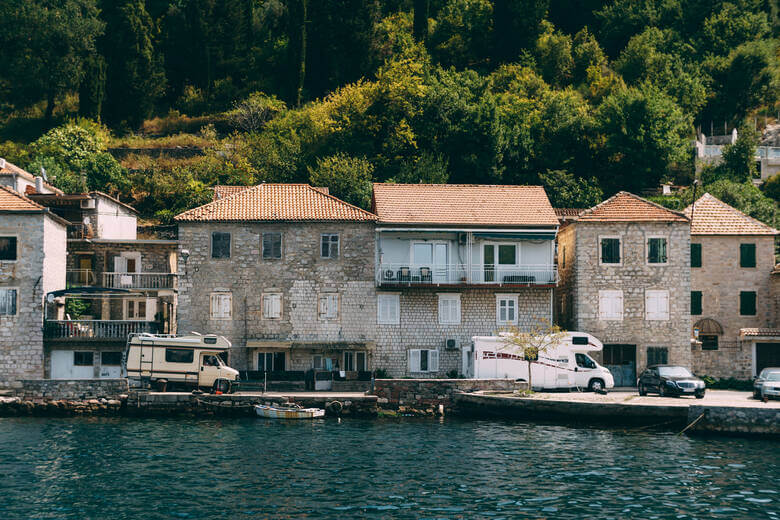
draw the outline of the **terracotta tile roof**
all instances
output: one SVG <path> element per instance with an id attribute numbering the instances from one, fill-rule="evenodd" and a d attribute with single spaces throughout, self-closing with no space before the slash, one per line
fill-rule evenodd
<path id="1" fill-rule="evenodd" d="M 223 185 L 216 185 L 212 187 L 213 191 L 213 201 L 219 200 L 235 194 L 250 188 L 253 186 L 245 186 Z"/>
<path id="2" fill-rule="evenodd" d="M 5 212 L 31 212 L 29 211 L 40 212 L 47 211 L 44 207 L 36 203 L 19 193 L 5 186 L 0 186 L 0 211 Z"/>
<path id="3" fill-rule="evenodd" d="M 374 221 L 377 217 L 369 212 L 347 203 L 305 184 L 262 184 L 246 189 L 238 190 L 231 195 L 185 212 L 178 215 L 175 219 L 180 222 L 209 221 L 231 222 L 246 221 Z"/>
<path id="4" fill-rule="evenodd" d="M 4 159 L 0 158 L 0 164 L 4 164 L 0 171 L 0 175 L 17 175 L 24 178 L 30 182 L 35 182 L 35 176 L 27 171 Z M 44 186 L 55 193 L 62 194 L 63 192 L 57 188 L 45 181 L 44 182 Z"/>
<path id="5" fill-rule="evenodd" d="M 774 328 L 742 328 L 739 332 L 739 336 L 761 336 L 765 337 L 772 336 L 780 336 L 780 329 Z"/>
<path id="6" fill-rule="evenodd" d="M 745 214 L 716 198 L 708 193 L 706 193 L 693 204 L 683 211 L 689 218 L 693 215 L 691 235 L 776 235 L 779 231 Z"/>
<path id="7" fill-rule="evenodd" d="M 575 217 L 579 215 L 585 208 L 554 208 L 555 214 L 559 217 Z"/>
<path id="8" fill-rule="evenodd" d="M 681 212 L 671 210 L 635 195 L 627 192 L 621 191 L 599 204 L 580 213 L 576 222 L 687 222 L 688 218 Z"/>
<path id="9" fill-rule="evenodd" d="M 538 186 L 432 184 L 387 184 L 375 183 L 373 198 L 374 211 L 381 223 L 451 225 L 518 226 L 558 226 L 558 220 L 543 188 Z"/>

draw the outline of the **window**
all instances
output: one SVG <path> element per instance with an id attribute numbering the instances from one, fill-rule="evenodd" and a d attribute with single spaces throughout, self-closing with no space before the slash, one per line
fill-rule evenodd
<path id="1" fill-rule="evenodd" d="M 699 339 L 703 345 L 701 346 L 702 350 L 718 350 L 718 335 L 700 335 Z"/>
<path id="2" fill-rule="evenodd" d="M 667 239 L 660 237 L 652 237 L 647 239 L 647 260 L 649 264 L 667 264 Z"/>
<path id="3" fill-rule="evenodd" d="M 565 246 L 561 246 L 561 266 L 564 270 L 566 266 L 566 251 Z"/>
<path id="4" fill-rule="evenodd" d="M 339 297 L 338 293 L 326 293 L 324 294 L 320 294 L 319 299 L 319 309 L 318 314 L 320 319 L 334 319 L 338 318 L 339 306 Z"/>
<path id="5" fill-rule="evenodd" d="M 263 295 L 262 300 L 262 310 L 264 319 L 280 319 L 282 312 L 282 304 L 281 306 L 282 297 L 282 293 L 268 293 Z"/>
<path id="6" fill-rule="evenodd" d="M 499 265 L 516 265 L 516 253 L 517 249 L 516 245 L 502 244 L 504 245 L 498 245 L 498 261 Z"/>
<path id="7" fill-rule="evenodd" d="M 262 234 L 262 255 L 263 259 L 280 259 L 282 254 L 282 236 L 281 232 L 266 232 Z"/>
<path id="8" fill-rule="evenodd" d="M 621 264 L 621 244 L 619 238 L 609 237 L 600 239 L 600 264 Z"/>
<path id="9" fill-rule="evenodd" d="M 739 307 L 740 305 L 740 315 L 747 316 L 752 315 L 756 315 L 756 291 L 741 291 L 740 294 Z"/>
<path id="10" fill-rule="evenodd" d="M 212 258 L 230 258 L 231 248 L 231 234 L 226 232 L 212 232 L 212 252 L 211 254 Z"/>
<path id="11" fill-rule="evenodd" d="M 663 365 L 668 363 L 668 348 L 664 347 L 647 347 L 647 365 Z"/>
<path id="12" fill-rule="evenodd" d="M 702 291 L 691 291 L 691 315 L 700 315 L 703 313 L 702 304 Z"/>
<path id="13" fill-rule="evenodd" d="M 137 299 L 135 300 L 126 300 L 126 311 L 125 315 L 127 320 L 146 320 L 146 299 Z"/>
<path id="14" fill-rule="evenodd" d="M 257 370 L 263 372 L 269 372 L 273 371 L 278 372 L 282 372 L 286 370 L 286 357 L 285 352 L 258 352 L 258 359 Z"/>
<path id="15" fill-rule="evenodd" d="M 366 371 L 366 353 L 362 352 L 344 351 L 343 370 L 348 371 Z"/>
<path id="16" fill-rule="evenodd" d="M 740 267 L 745 268 L 752 268 L 756 267 L 756 244 L 740 244 Z"/>
<path id="17" fill-rule="evenodd" d="M 517 311 L 518 303 L 518 299 L 517 295 L 496 295 L 496 318 L 497 324 L 504 325 L 517 324 L 518 318 Z"/>
<path id="18" fill-rule="evenodd" d="M 94 353 L 89 351 L 74 351 L 74 360 L 73 362 L 74 366 L 94 366 Z"/>
<path id="19" fill-rule="evenodd" d="M 440 324 L 459 324 L 461 320 L 461 305 L 460 294 L 446 293 L 448 294 L 439 294 L 438 307 L 438 316 Z"/>
<path id="20" fill-rule="evenodd" d="M 210 319 L 223 319 L 228 320 L 232 318 L 232 293 L 226 292 L 216 292 L 210 294 Z"/>
<path id="21" fill-rule="evenodd" d="M 645 290 L 645 302 L 646 320 L 669 320 L 669 294 L 667 290 Z"/>
<path id="22" fill-rule="evenodd" d="M 438 372 L 439 360 L 439 354 L 438 350 L 417 349 L 409 350 L 409 369 L 410 373 L 429 373 Z"/>
<path id="23" fill-rule="evenodd" d="M 377 299 L 377 324 L 385 324 L 396 325 L 400 324 L 400 298 L 398 294 L 378 294 Z"/>
<path id="24" fill-rule="evenodd" d="M 696 243 L 692 243 L 690 247 L 691 258 L 690 262 L 692 268 L 698 268 L 702 267 L 702 244 Z"/>
<path id="25" fill-rule="evenodd" d="M 623 295 L 622 291 L 616 290 L 601 290 L 599 293 L 599 320 L 623 320 Z"/>
<path id="26" fill-rule="evenodd" d="M 121 365 L 122 356 L 122 352 L 117 352 L 105 351 L 101 353 L 101 366 L 117 366 Z"/>
<path id="27" fill-rule="evenodd" d="M 356 352 L 355 356 L 356 362 L 356 367 L 355 367 L 357 371 L 366 371 L 367 367 L 366 358 L 366 352 Z"/>
<path id="28" fill-rule="evenodd" d="M 17 260 L 17 237 L 0 237 L 0 261 L 13 261 Z"/>
<path id="29" fill-rule="evenodd" d="M 338 258 L 339 254 L 339 234 L 321 234 L 321 258 Z"/>
<path id="30" fill-rule="evenodd" d="M 596 364 L 592 359 L 586 355 L 582 353 L 576 353 L 575 356 L 576 365 L 581 368 L 596 369 Z"/>
<path id="31" fill-rule="evenodd" d="M 17 289 L 0 289 L 0 315 L 11 316 L 15 316 L 17 313 Z"/>
<path id="32" fill-rule="evenodd" d="M 126 260 L 127 271 L 125 272 L 133 273 L 138 272 L 137 268 L 138 266 L 137 262 L 137 258 L 132 257 L 128 257 Z"/>
<path id="33" fill-rule="evenodd" d="M 194 351 L 191 349 L 166 348 L 165 353 L 165 361 L 169 363 L 192 363 L 194 359 Z"/>

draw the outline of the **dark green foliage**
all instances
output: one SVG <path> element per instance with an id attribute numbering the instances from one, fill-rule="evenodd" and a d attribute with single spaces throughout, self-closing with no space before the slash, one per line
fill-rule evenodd
<path id="1" fill-rule="evenodd" d="M 373 167 L 367 160 L 349 157 L 341 154 L 317 160 L 317 165 L 309 170 L 310 176 L 309 180 L 312 186 L 329 187 L 330 194 L 356 206 L 366 209 L 370 208 L 372 188 L 372 179 Z"/>
<path id="2" fill-rule="evenodd" d="M 429 27 L 429 22 L 430 0 L 414 0 L 413 36 L 416 41 L 420 42 L 424 42 L 427 40 Z"/>
<path id="3" fill-rule="evenodd" d="M 522 51 L 532 49 L 542 29 L 541 23 L 547 14 L 550 4 L 550 0 L 493 0 L 493 49 L 492 56 L 496 63 L 509 63 L 517 61 Z"/>
<path id="4" fill-rule="evenodd" d="M 84 76 L 79 87 L 79 116 L 95 120 L 100 119 L 105 95 L 106 73 L 106 65 L 104 57 L 99 54 L 95 54 L 86 59 L 84 65 Z"/>
<path id="5" fill-rule="evenodd" d="M 553 207 L 568 208 L 588 208 L 594 206 L 603 200 L 603 193 L 596 178 L 587 179 L 577 178 L 573 175 L 565 171 L 557 170 L 540 174 L 540 180 L 545 189 Z"/>
<path id="6" fill-rule="evenodd" d="M 758 137 L 756 133 L 750 126 L 745 125 L 740 128 L 736 142 L 732 145 L 725 145 L 723 149 L 722 160 L 718 165 L 705 167 L 701 174 L 701 180 L 705 185 L 714 182 L 719 179 L 728 180 L 738 183 L 744 183 L 755 177 L 757 172 L 755 156 Z"/>

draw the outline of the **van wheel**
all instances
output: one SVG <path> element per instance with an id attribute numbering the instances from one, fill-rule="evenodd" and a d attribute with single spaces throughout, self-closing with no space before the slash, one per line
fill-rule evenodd
<path id="1" fill-rule="evenodd" d="M 604 390 L 604 382 L 600 379 L 592 379 L 589 383 L 588 387 L 590 391 L 595 392 L 599 392 L 603 390 Z"/>
<path id="2" fill-rule="evenodd" d="M 666 392 L 665 387 L 663 383 L 662 382 L 659 386 L 659 397 L 666 397 Z"/>
<path id="3" fill-rule="evenodd" d="M 645 396 L 647 395 L 647 391 L 644 385 L 640 383 L 639 385 L 638 392 L 640 396 Z"/>

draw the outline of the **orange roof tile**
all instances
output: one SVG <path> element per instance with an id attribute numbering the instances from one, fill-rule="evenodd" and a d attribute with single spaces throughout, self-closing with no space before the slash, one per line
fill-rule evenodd
<path id="1" fill-rule="evenodd" d="M 36 203 L 19 193 L 5 186 L 0 186 L 0 211 L 5 212 L 43 212 L 47 210 L 44 207 Z"/>
<path id="2" fill-rule="evenodd" d="M 250 188 L 253 186 L 245 186 L 223 185 L 216 185 L 212 187 L 213 191 L 213 199 L 214 201 L 222 199 L 240 192 Z"/>
<path id="3" fill-rule="evenodd" d="M 0 164 L 4 164 L 0 171 L 0 175 L 17 175 L 22 177 L 31 182 L 35 182 L 35 176 L 25 170 L 6 160 L 0 160 Z M 44 186 L 55 193 L 63 194 L 63 192 L 44 180 Z"/>
<path id="4" fill-rule="evenodd" d="M 691 235 L 778 235 L 777 230 L 745 214 L 716 198 L 708 193 L 706 193 L 693 204 L 685 209 L 684 213 L 689 217 L 693 217 L 691 228 Z"/>
<path id="5" fill-rule="evenodd" d="M 439 184 L 389 184 L 375 183 L 373 198 L 374 211 L 381 223 L 410 224 L 511 226 L 558 226 L 558 220 L 542 186 L 486 185 Z"/>
<path id="6" fill-rule="evenodd" d="M 687 222 L 688 218 L 683 213 L 671 210 L 628 192 L 621 191 L 599 204 L 580 213 L 576 220 L 580 222 Z"/>
<path id="7" fill-rule="evenodd" d="M 305 184 L 263 184 L 238 191 L 226 197 L 179 214 L 175 219 L 180 222 L 209 221 L 233 222 L 244 221 L 375 221 L 377 216 Z"/>

